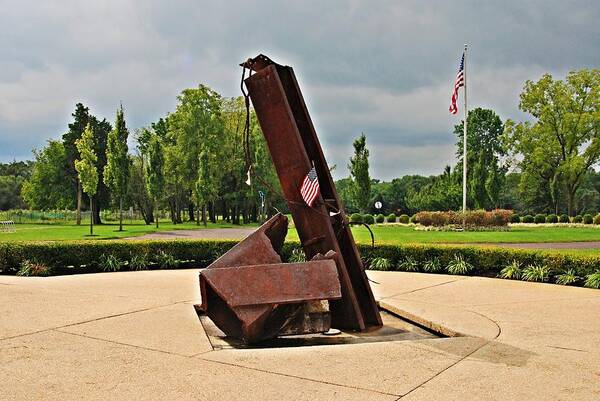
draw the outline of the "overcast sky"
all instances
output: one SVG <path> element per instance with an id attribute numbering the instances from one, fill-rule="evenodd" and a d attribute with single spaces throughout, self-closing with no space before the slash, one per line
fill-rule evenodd
<path id="1" fill-rule="evenodd" d="M 455 164 L 453 126 L 460 119 L 447 113 L 451 92 L 464 42 L 468 44 L 469 107 L 491 107 L 503 118 L 525 119 L 518 109 L 518 95 L 526 79 L 536 80 L 546 71 L 561 79 L 568 70 L 600 67 L 600 2 L 596 1 L 331 1 L 202 1 L 196 0 L 44 1 L 0 1 L 0 161 L 31 158 L 31 148 L 41 148 L 48 138 L 59 138 L 66 129 L 76 102 L 84 102 L 95 115 L 112 120 L 119 102 L 123 103 L 129 128 L 134 129 L 151 123 L 175 108 L 177 95 L 182 89 L 204 83 L 226 96 L 239 96 L 240 61 L 264 52 L 277 62 L 293 66 L 330 165 L 337 164 L 336 179 L 346 175 L 353 139 L 364 131 L 371 154 L 371 176 L 386 180 L 406 174 L 439 174 L 446 164 Z"/>

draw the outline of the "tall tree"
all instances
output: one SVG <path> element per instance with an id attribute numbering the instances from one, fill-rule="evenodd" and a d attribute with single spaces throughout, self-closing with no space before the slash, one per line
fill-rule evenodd
<path id="1" fill-rule="evenodd" d="M 132 157 L 132 161 L 130 165 L 130 176 L 128 180 L 127 201 L 129 204 L 135 206 L 140 212 L 146 224 L 148 225 L 154 223 L 153 202 L 149 196 L 146 184 L 146 174 L 143 161 L 144 156 L 138 155 Z"/>
<path id="2" fill-rule="evenodd" d="M 77 200 L 77 216 L 76 221 L 78 225 L 81 224 L 82 192 L 81 186 L 75 166 L 75 162 L 79 157 L 79 153 L 77 149 L 76 142 L 82 135 L 86 127 L 90 122 L 89 109 L 81 103 L 77 103 L 73 115 L 74 121 L 68 125 L 69 129 L 62 137 L 64 149 L 68 167 L 67 172 L 74 186 Z"/>
<path id="3" fill-rule="evenodd" d="M 77 201 L 77 224 L 80 224 L 81 220 L 80 213 L 82 205 L 82 187 L 79 181 L 77 172 L 75 168 L 75 160 L 79 159 L 79 152 L 76 145 L 76 141 L 81 137 L 86 127 L 90 125 L 94 134 L 94 150 L 97 156 L 96 166 L 101 178 L 106 164 L 106 149 L 107 137 L 112 128 L 110 124 L 104 118 L 101 122 L 94 116 L 90 114 L 89 109 L 81 103 L 77 103 L 74 113 L 72 114 L 73 122 L 68 125 L 69 129 L 62 137 L 68 166 L 67 170 L 67 174 L 72 182 Z M 108 190 L 102 179 L 100 179 L 97 189 L 96 194 L 94 195 L 96 206 L 93 216 L 95 223 L 100 224 L 100 214 L 101 208 L 107 204 L 109 199 Z"/>
<path id="4" fill-rule="evenodd" d="M 407 207 L 413 211 L 427 210 L 434 211 L 439 211 L 458 210 L 462 204 L 462 194 L 461 181 L 462 177 L 459 173 L 460 170 L 455 170 L 453 174 L 450 166 L 446 166 L 443 173 L 439 176 L 431 177 L 429 183 L 424 185 L 417 190 L 409 189 L 406 199 Z"/>
<path id="5" fill-rule="evenodd" d="M 32 168 L 32 162 L 15 161 L 5 164 L 0 162 L 0 210 L 5 210 L 17 208 L 21 209 L 25 207 L 25 204 L 21 194 L 24 181 L 30 177 Z"/>
<path id="6" fill-rule="evenodd" d="M 114 129 L 109 133 L 107 142 L 106 155 L 107 162 L 104 171 L 103 180 L 106 186 L 110 189 L 117 200 L 119 205 L 119 231 L 123 231 L 123 200 L 127 190 L 127 181 L 129 177 L 129 166 L 130 162 L 128 154 L 128 149 L 127 142 L 129 134 L 124 117 L 122 105 L 117 111 Z"/>
<path id="7" fill-rule="evenodd" d="M 575 207 L 576 194 L 587 171 L 600 160 L 600 69 L 588 70 L 570 71 L 565 80 L 554 80 L 550 74 L 546 74 L 537 82 L 527 81 L 521 94 L 519 108 L 533 117 L 534 122 L 507 123 L 507 142 L 511 144 L 512 150 L 522 156 L 521 169 L 532 174 L 536 171 L 550 187 L 551 194 L 556 197 L 560 194 L 559 187 L 563 190 L 566 197 L 568 215 L 572 215 Z"/>
<path id="8" fill-rule="evenodd" d="M 72 209 L 75 205 L 74 197 L 72 195 L 72 186 L 68 172 L 69 166 L 65 150 L 63 143 L 55 140 L 50 140 L 45 148 L 39 151 L 34 150 L 35 160 L 32 170 L 31 177 L 27 179 L 23 185 L 22 191 L 22 195 L 29 208 L 42 210 L 53 209 Z"/>
<path id="9" fill-rule="evenodd" d="M 369 163 L 368 159 L 369 155 L 369 151 L 366 146 L 366 138 L 363 132 L 360 137 L 355 140 L 353 144 L 354 148 L 354 154 L 350 160 L 348 167 L 350 171 L 350 177 L 352 180 L 351 191 L 350 191 L 352 199 L 361 212 L 364 213 L 368 210 L 371 197 L 371 179 L 369 173 Z"/>
<path id="10" fill-rule="evenodd" d="M 164 191 L 164 174 L 163 176 L 164 160 L 163 147 L 157 135 L 153 135 L 150 140 L 148 146 L 148 160 L 146 166 L 146 184 L 148 192 L 155 205 L 155 210 L 154 210 L 156 225 L 157 229 L 159 226 L 159 210 L 158 203 Z"/>
<path id="11" fill-rule="evenodd" d="M 468 192 L 468 201 L 471 207 L 487 209 L 497 207 L 503 180 L 507 169 L 500 163 L 501 157 L 506 154 L 502 144 L 503 124 L 500 118 L 494 111 L 489 109 L 476 108 L 468 112 L 467 139 L 467 154 L 468 170 L 467 174 Z M 457 157 L 459 161 L 456 167 L 456 171 L 462 171 L 464 121 L 459 124 L 455 126 L 454 132 L 457 137 Z"/>
<path id="12" fill-rule="evenodd" d="M 90 200 L 90 235 L 93 235 L 94 214 L 93 212 L 94 208 L 93 197 L 97 191 L 99 176 L 96 164 L 98 159 L 95 150 L 94 135 L 92 126 L 88 124 L 81 137 L 75 141 L 77 149 L 79 153 L 79 159 L 75 160 L 75 168 L 78 173 L 79 179 L 83 190 L 88 196 Z"/>
<path id="13" fill-rule="evenodd" d="M 166 136 L 174 140 L 174 147 L 166 152 L 165 167 L 170 171 L 181 174 L 166 174 L 168 187 L 173 201 L 175 221 L 181 221 L 180 213 L 183 204 L 189 203 L 189 196 L 194 192 L 194 188 L 198 179 L 200 155 L 204 149 L 210 154 L 215 154 L 221 152 L 221 145 L 224 139 L 223 132 L 223 122 L 221 112 L 221 96 L 216 92 L 203 84 L 197 87 L 183 90 L 178 97 L 179 102 L 175 111 L 169 115 L 166 124 L 161 120 L 152 126 L 158 136 Z M 172 182 L 178 176 L 182 179 L 177 182 Z"/>
<path id="14" fill-rule="evenodd" d="M 202 220 L 205 226 L 207 225 L 206 213 L 208 204 L 214 201 L 218 193 L 216 174 L 217 167 L 214 159 L 207 150 L 202 150 L 200 154 L 198 166 L 199 166 L 198 178 L 195 184 L 194 193 L 198 210 L 202 209 Z M 199 224 L 200 218 L 198 215 L 197 224 Z"/>

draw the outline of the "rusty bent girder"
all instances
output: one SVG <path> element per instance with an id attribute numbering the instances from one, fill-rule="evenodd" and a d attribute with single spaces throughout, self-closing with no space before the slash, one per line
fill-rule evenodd
<path id="1" fill-rule="evenodd" d="M 304 251 L 309 262 L 288 264 L 282 262 L 280 254 L 287 230 L 287 218 L 279 213 L 199 274 L 202 302 L 201 308 L 226 335 L 243 339 L 247 342 L 255 342 L 281 335 L 324 332 L 332 326 L 341 329 L 361 330 L 381 326 L 382 321 L 338 195 L 292 68 L 274 63 L 264 55 L 246 61 L 242 66 L 255 72 L 244 81 L 255 110 Z M 303 200 L 300 193 L 301 183 L 313 164 L 318 174 L 320 194 L 311 208 Z"/>
<path id="2" fill-rule="evenodd" d="M 288 227 L 287 217 L 277 214 L 249 236 L 235 246 L 200 273 L 200 284 L 202 303 L 200 307 L 227 336 L 243 339 L 248 344 L 281 335 L 325 332 L 330 328 L 330 319 L 327 311 L 318 301 L 340 299 L 341 293 L 336 266 L 332 258 L 335 254 L 317 255 L 313 261 L 302 263 L 282 263 L 280 252 Z"/>

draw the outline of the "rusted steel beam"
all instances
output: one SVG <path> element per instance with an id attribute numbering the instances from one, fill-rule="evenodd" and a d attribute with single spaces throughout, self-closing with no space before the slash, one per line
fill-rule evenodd
<path id="1" fill-rule="evenodd" d="M 200 285 L 203 302 L 202 309 L 225 334 L 243 339 L 248 343 L 252 343 L 288 333 L 314 333 L 315 325 L 306 312 L 310 301 L 333 300 L 341 298 L 341 294 L 336 265 L 333 260 L 327 259 L 291 264 L 286 263 L 207 269 L 200 273 Z M 320 320 L 316 328 L 320 332 L 329 330 Z"/>
<path id="2" fill-rule="evenodd" d="M 227 336 L 239 338 L 248 343 L 253 343 L 280 335 L 315 333 L 326 331 L 330 328 L 330 315 L 327 307 L 321 307 L 320 301 L 341 299 L 341 292 L 336 265 L 333 260 L 336 256 L 334 252 L 315 255 L 314 260 L 306 263 L 286 264 L 282 263 L 280 253 L 287 230 L 287 217 L 277 214 L 258 229 L 219 258 L 206 269 L 201 272 L 199 277 L 202 302 L 200 308 Z"/>
<path id="3" fill-rule="evenodd" d="M 325 259 L 299 263 L 284 263 L 207 269 L 201 272 L 200 279 L 208 285 L 232 308 L 241 306 L 298 303 L 312 301 L 340 299 L 341 294 L 335 261 Z"/>
<path id="4" fill-rule="evenodd" d="M 245 82 L 267 144 L 304 250 L 309 259 L 318 254 L 332 250 L 336 253 L 335 260 L 341 285 L 342 299 L 330 303 L 332 323 L 333 327 L 361 330 L 382 324 L 378 309 L 365 273 L 340 200 L 293 71 L 291 67 L 278 65 L 265 56 L 260 55 L 241 64 L 255 71 Z M 303 180 L 313 163 L 318 174 L 321 193 L 315 205 L 308 207 L 301 197 L 299 189 Z M 330 212 L 336 215 L 330 218 Z"/>

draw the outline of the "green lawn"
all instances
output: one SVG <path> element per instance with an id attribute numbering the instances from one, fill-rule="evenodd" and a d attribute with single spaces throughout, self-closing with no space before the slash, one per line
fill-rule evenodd
<path id="1" fill-rule="evenodd" d="M 393 225 L 372 225 L 372 229 L 376 243 L 497 243 L 508 242 L 512 243 L 535 242 L 565 242 L 588 241 L 600 241 L 600 229 L 594 226 L 586 227 L 524 227 L 512 228 L 508 231 L 470 231 L 462 232 L 440 231 L 426 231 L 414 230 L 411 226 Z M 371 241 L 370 234 L 364 226 L 353 226 L 352 231 L 356 241 L 366 243 Z M 296 231 L 289 233 L 288 238 L 298 239 Z"/>
<path id="2" fill-rule="evenodd" d="M 119 227 L 118 223 L 103 224 L 94 226 L 94 236 L 89 236 L 89 225 L 83 224 L 79 226 L 75 224 L 16 224 L 16 233 L 0 233 L 0 241 L 34 240 L 38 241 L 53 240 L 83 240 L 90 239 L 99 240 L 114 239 L 139 236 L 149 233 L 160 231 L 185 230 L 203 228 L 203 225 L 198 226 L 193 222 L 188 222 L 176 225 L 166 221 L 158 223 L 160 228 L 156 229 L 155 225 L 146 225 L 141 222 L 135 222 L 131 224 L 124 224 L 124 231 L 118 231 Z M 240 227 L 229 224 L 220 222 L 216 224 L 209 223 L 207 228 L 225 228 Z M 257 225 L 248 225 L 245 227 L 251 227 Z"/>
<path id="3" fill-rule="evenodd" d="M 600 230 L 597 226 L 581 227 L 514 227 L 509 231 L 452 232 L 434 231 L 418 231 L 409 226 L 395 225 L 372 225 L 376 244 L 421 243 L 438 243 L 461 244 L 471 243 L 490 244 L 498 243 L 553 242 L 600 241 Z M 158 230 L 152 225 L 146 225 L 140 222 L 125 225 L 125 231 L 118 232 L 118 224 L 112 223 L 94 227 L 95 237 L 89 237 L 89 225 L 29 224 L 21 224 L 16 226 L 16 233 L 0 233 L 0 241 L 23 240 L 66 240 L 89 239 L 114 239 L 126 237 L 133 237 L 158 231 L 196 229 L 204 227 L 191 222 L 175 225 L 166 221 L 161 223 Z M 362 243 L 371 243 L 370 234 L 364 226 L 354 226 L 352 230 L 356 241 Z M 575 254 L 600 254 L 600 249 L 551 250 L 547 252 L 555 252 Z M 209 224 L 207 228 L 223 228 L 240 227 L 225 223 Z M 299 240 L 295 229 L 291 228 L 287 236 L 287 240 Z"/>
<path id="4" fill-rule="evenodd" d="M 417 243 L 495 243 L 508 242 L 512 243 L 533 242 L 564 242 L 587 241 L 600 241 L 600 229 L 594 226 L 586 227 L 513 227 L 508 231 L 470 231 L 462 232 L 440 231 L 424 231 L 414 230 L 411 226 L 391 225 L 374 225 L 372 228 L 376 242 L 388 243 L 392 242 Z M 357 241 L 370 241 L 370 236 L 366 228 L 362 226 L 352 228 Z"/>

